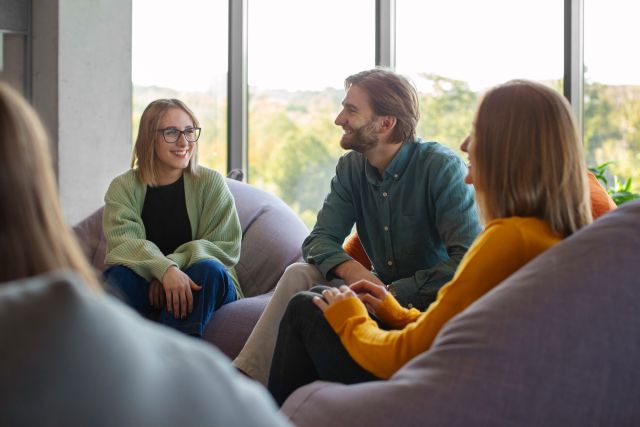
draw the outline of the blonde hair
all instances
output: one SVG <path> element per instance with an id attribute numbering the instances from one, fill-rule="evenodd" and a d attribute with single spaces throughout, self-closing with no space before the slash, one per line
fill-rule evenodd
<path id="1" fill-rule="evenodd" d="M 193 112 L 181 101 L 177 99 L 158 99 L 150 103 L 145 109 L 140 120 L 138 133 L 134 147 L 131 164 L 132 169 L 137 167 L 138 173 L 138 177 L 143 184 L 153 186 L 157 185 L 158 179 L 158 173 L 155 150 L 155 140 L 158 135 L 159 123 L 163 116 L 169 109 L 176 108 L 183 110 L 189 116 L 193 123 L 194 127 L 199 127 L 199 122 Z M 193 175 L 197 176 L 198 160 L 198 147 L 196 142 L 187 170 Z"/>
<path id="2" fill-rule="evenodd" d="M 592 221 L 587 176 L 582 143 L 569 104 L 560 94 L 541 84 L 520 80 L 516 80 L 493 88 L 483 98 L 476 113 L 472 138 L 475 145 L 474 184 L 478 192 L 478 204 L 484 221 L 514 216 L 529 216 L 539 218 L 547 222 L 556 234 L 566 237 Z"/>
<path id="3" fill-rule="evenodd" d="M 396 118 L 396 125 L 393 132 L 393 141 L 399 143 L 409 140 L 416 140 L 416 127 L 420 116 L 418 96 L 416 89 L 408 79 L 391 71 L 379 68 L 363 71 L 345 78 L 345 90 L 354 85 L 365 90 L 368 94 L 373 112 L 378 116 L 392 116 Z"/>
<path id="4" fill-rule="evenodd" d="M 0 81 L 0 204 L 0 282 L 24 278 L 63 268 L 69 268 L 76 271 L 91 288 L 100 289 L 98 282 L 79 245 L 62 215 L 53 171 L 49 144 L 44 128 L 35 112 L 18 93 Z"/>

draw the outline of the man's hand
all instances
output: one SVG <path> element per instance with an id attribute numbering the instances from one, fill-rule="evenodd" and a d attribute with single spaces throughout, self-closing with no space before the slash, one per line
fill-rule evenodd
<path id="1" fill-rule="evenodd" d="M 168 312 L 174 315 L 176 319 L 180 317 L 183 319 L 193 311 L 193 299 L 192 290 L 201 290 L 202 288 L 196 284 L 183 272 L 175 266 L 170 266 L 162 277 L 162 283 L 165 294 Z"/>
<path id="2" fill-rule="evenodd" d="M 340 278 L 349 286 L 361 280 L 366 280 L 384 286 L 384 284 L 374 275 L 361 264 L 354 260 L 349 260 L 340 264 L 333 268 L 333 273 Z"/>
<path id="3" fill-rule="evenodd" d="M 340 301 L 344 300 L 348 298 L 355 298 L 356 296 L 352 290 L 345 285 L 343 285 L 338 288 L 332 288 L 323 290 L 322 293 L 323 298 L 316 296 L 313 299 L 314 304 L 320 308 L 323 313 L 332 305 Z"/>
<path id="4" fill-rule="evenodd" d="M 157 309 L 163 309 L 165 302 L 165 293 L 162 284 L 155 278 L 153 278 L 150 283 L 149 290 L 149 297 L 150 305 Z"/>
<path id="5" fill-rule="evenodd" d="M 356 293 L 358 298 L 364 303 L 370 313 L 374 314 L 385 298 L 388 292 L 385 286 L 374 283 L 365 280 L 361 280 L 350 286 L 351 290 Z"/>

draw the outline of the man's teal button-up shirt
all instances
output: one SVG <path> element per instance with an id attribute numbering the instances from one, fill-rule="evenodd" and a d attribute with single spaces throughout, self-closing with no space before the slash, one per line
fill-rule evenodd
<path id="1" fill-rule="evenodd" d="M 355 223 L 362 244 L 373 265 L 373 272 L 386 284 L 392 284 L 397 300 L 404 305 L 412 305 L 423 310 L 434 300 L 440 287 L 451 279 L 462 257 L 480 231 L 480 227 L 472 187 L 463 182 L 468 169 L 459 157 L 451 150 L 436 142 L 406 141 L 381 176 L 362 154 L 354 151 L 349 152 L 339 159 L 331 187 L 312 231 L 303 244 L 303 255 L 306 261 L 317 266 L 328 279 L 332 278 L 331 269 L 350 258 L 342 249 L 342 244 Z"/>

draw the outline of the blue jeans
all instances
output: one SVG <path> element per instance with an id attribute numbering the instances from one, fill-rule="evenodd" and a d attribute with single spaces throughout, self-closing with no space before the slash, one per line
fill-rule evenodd
<path id="1" fill-rule="evenodd" d="M 289 395 L 298 388 L 316 380 L 321 380 L 351 384 L 380 379 L 359 365 L 351 357 L 325 318 L 321 310 L 313 303 L 312 298 L 328 287 L 324 286 L 316 286 L 309 291 L 301 292 L 292 297 L 281 321 L 269 377 L 268 388 L 278 404 L 282 405 Z"/>
<path id="2" fill-rule="evenodd" d="M 213 259 L 200 261 L 192 265 L 184 271 L 193 282 L 202 287 L 199 291 L 193 291 L 193 311 L 184 319 L 176 318 L 164 308 L 160 310 L 152 306 L 149 297 L 149 282 L 129 268 L 121 265 L 112 266 L 104 272 L 105 282 L 131 306 L 143 316 L 152 320 L 157 320 L 163 324 L 174 328 L 189 335 L 202 337 L 204 330 L 214 311 L 225 304 L 236 300 L 237 296 L 233 281 L 223 265 L 219 262 Z"/>

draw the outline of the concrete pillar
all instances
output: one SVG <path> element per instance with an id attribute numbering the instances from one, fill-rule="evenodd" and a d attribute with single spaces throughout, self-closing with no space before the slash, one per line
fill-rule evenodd
<path id="1" fill-rule="evenodd" d="M 128 168 L 131 152 L 131 100 L 132 94 L 131 71 L 131 0 L 33 0 L 33 101 L 50 131 L 55 154 L 61 201 L 66 218 L 73 225 L 101 205 L 110 180 Z"/>

